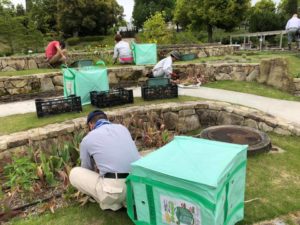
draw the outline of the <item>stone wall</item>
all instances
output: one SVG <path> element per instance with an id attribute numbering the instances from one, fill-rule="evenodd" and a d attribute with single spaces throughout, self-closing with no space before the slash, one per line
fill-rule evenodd
<path id="1" fill-rule="evenodd" d="M 39 54 L 34 56 L 6 57 L 0 57 L 0 71 L 11 71 L 42 68 L 47 68 L 50 66 L 46 63 L 44 54 Z M 198 57 L 218 56 L 230 54 L 234 54 L 233 53 L 237 47 L 232 45 L 222 46 L 221 44 L 216 46 L 208 46 L 188 47 L 180 46 L 172 48 L 171 47 L 165 48 L 158 48 L 158 53 L 159 57 L 162 57 L 169 53 L 170 51 L 175 50 L 179 51 L 184 54 L 187 53 L 194 53 L 198 55 Z M 69 63 L 82 59 L 91 59 L 98 60 L 102 58 L 112 57 L 113 51 L 109 50 L 109 51 L 96 52 L 92 53 L 69 53 L 68 58 Z"/>
<path id="2" fill-rule="evenodd" d="M 130 107 L 107 112 L 111 121 L 116 122 L 120 122 L 127 126 L 133 119 L 137 120 L 142 124 L 149 123 L 149 116 L 155 117 L 155 119 L 161 121 L 165 124 L 165 128 L 171 131 L 175 131 L 181 134 L 201 128 L 213 125 L 223 125 L 227 124 L 248 126 L 254 128 L 267 132 L 274 132 L 283 135 L 295 135 L 300 136 L 300 126 L 293 125 L 285 121 L 255 109 L 249 108 L 228 103 L 209 101 L 194 101 L 196 102 L 176 103 L 167 103 L 156 105 L 150 105 L 142 107 L 138 106 Z M 0 136 L 0 163 L 2 158 L 10 158 L 12 153 L 19 152 L 24 152 L 28 146 L 32 146 L 34 149 L 41 146 L 45 151 L 54 144 L 66 137 L 72 137 L 77 130 L 86 130 L 86 118 L 83 117 L 59 123 L 53 124 L 38 128 L 32 129 L 26 131 Z M 136 133 L 135 127 L 131 125 L 129 128 L 132 134 Z"/>
<path id="3" fill-rule="evenodd" d="M 293 78 L 289 75 L 288 70 L 288 64 L 286 59 L 282 58 L 274 58 L 272 59 L 265 59 L 261 60 L 260 67 L 260 72 L 256 78 L 255 80 L 260 83 L 262 83 L 276 88 L 284 91 L 294 93 L 295 89 L 295 85 L 293 81 Z"/>
<path id="4" fill-rule="evenodd" d="M 295 88 L 294 93 L 294 95 L 299 96 L 300 96 L 300 78 L 294 78 L 293 80 Z"/>
<path id="5" fill-rule="evenodd" d="M 53 73 L 32 75 L 24 76 L 0 77 L 0 100 L 6 98 L 11 95 L 27 94 L 49 92 L 57 92 L 62 94 L 63 86 L 62 72 L 55 72 Z M 246 80 L 249 75 L 259 71 L 259 64 L 204 64 L 198 63 L 196 64 L 178 64 L 174 66 L 174 70 L 180 73 L 182 79 L 191 76 L 193 77 L 202 76 L 208 81 L 223 80 L 229 79 L 234 80 Z M 109 83 L 111 87 L 120 85 L 121 86 L 128 86 L 137 85 L 146 80 L 145 76 L 152 68 L 152 66 L 124 66 L 120 67 L 108 68 Z"/>
<path id="6" fill-rule="evenodd" d="M 255 81 L 274 86 L 285 91 L 289 91 L 296 95 L 300 96 L 300 78 L 294 78 L 294 79 L 287 77 L 286 73 L 281 73 L 279 69 L 274 68 L 278 77 L 274 75 L 262 76 L 260 74 L 260 64 L 221 63 L 197 63 L 195 64 L 174 64 L 174 70 L 181 75 L 180 79 L 184 79 L 196 77 L 203 77 L 205 82 L 211 82 L 221 80 Z M 22 99 L 25 94 L 31 95 L 34 93 L 40 93 L 35 97 L 43 97 L 42 93 L 51 93 L 51 95 L 59 94 L 63 94 L 63 81 L 61 72 L 52 72 L 54 73 L 41 74 L 24 76 L 0 77 L 0 102 L 11 98 L 11 96 L 16 96 L 20 95 Z M 108 69 L 109 82 L 111 87 L 118 86 L 127 87 L 142 84 L 146 79 L 145 75 L 150 72 L 152 66 L 124 66 L 120 67 L 114 67 Z M 279 74 L 285 74 L 285 77 L 280 77 Z"/>

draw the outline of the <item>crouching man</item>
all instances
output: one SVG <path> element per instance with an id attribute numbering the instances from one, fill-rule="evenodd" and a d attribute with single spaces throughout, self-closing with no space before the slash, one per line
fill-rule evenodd
<path id="1" fill-rule="evenodd" d="M 179 52 L 175 51 L 172 51 L 169 56 L 161 60 L 156 64 L 152 70 L 152 73 L 145 75 L 149 78 L 157 78 L 161 77 L 162 78 L 166 78 L 170 79 L 172 83 L 179 83 L 179 75 L 175 74 L 173 71 L 172 65 L 174 61 L 180 60 L 181 57 Z"/>
<path id="2" fill-rule="evenodd" d="M 106 209 L 117 210 L 125 206 L 126 194 L 126 189 L 125 180 L 130 170 L 130 164 L 140 158 L 137 148 L 127 128 L 120 124 L 114 124 L 109 121 L 106 114 L 103 111 L 95 110 L 88 115 L 87 120 L 87 124 L 89 128 L 89 133 L 85 136 L 80 145 L 80 151 L 81 167 L 76 167 L 71 170 L 69 179 L 71 184 L 80 191 L 94 198 L 99 204 L 101 209 L 105 210 Z"/>

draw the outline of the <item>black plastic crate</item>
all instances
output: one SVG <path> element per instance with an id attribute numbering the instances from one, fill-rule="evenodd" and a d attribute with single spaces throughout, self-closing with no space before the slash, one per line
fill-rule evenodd
<path id="1" fill-rule="evenodd" d="M 79 96 L 71 95 L 69 97 L 65 98 L 42 99 L 36 99 L 35 101 L 37 116 L 40 117 L 68 112 L 82 112 L 81 99 Z"/>
<path id="2" fill-rule="evenodd" d="M 100 92 L 94 91 L 90 92 L 91 104 L 97 107 L 107 107 L 126 104 L 132 103 L 134 102 L 133 95 L 133 90 L 128 90 L 121 88 L 117 88 L 109 91 L 104 91 Z"/>
<path id="3" fill-rule="evenodd" d="M 146 86 L 148 85 L 142 86 L 141 92 L 142 90 L 142 98 L 145 100 L 153 100 L 160 99 L 173 98 L 177 98 L 178 96 L 178 86 L 175 84 L 167 84 L 169 85 L 159 86 Z"/>

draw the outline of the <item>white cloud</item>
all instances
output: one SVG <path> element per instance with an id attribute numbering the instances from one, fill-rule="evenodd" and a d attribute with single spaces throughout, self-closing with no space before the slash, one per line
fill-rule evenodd
<path id="1" fill-rule="evenodd" d="M 25 6 L 25 0 L 13 0 L 11 1 L 14 5 L 21 4 Z"/>
<path id="2" fill-rule="evenodd" d="M 251 0 L 253 6 L 256 2 L 260 1 L 258 0 Z M 273 3 L 274 1 L 277 5 L 280 1 L 281 0 L 273 0 Z"/>

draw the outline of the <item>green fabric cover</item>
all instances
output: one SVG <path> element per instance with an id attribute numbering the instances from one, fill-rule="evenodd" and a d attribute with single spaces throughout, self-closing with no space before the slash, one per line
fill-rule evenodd
<path id="1" fill-rule="evenodd" d="M 90 104 L 90 91 L 109 91 L 109 83 L 107 73 L 107 67 L 91 66 L 84 66 L 86 67 L 72 68 L 63 68 L 64 92 L 64 96 L 66 97 L 70 95 L 74 94 L 81 97 L 82 105 Z"/>
<path id="2" fill-rule="evenodd" d="M 143 65 L 156 64 L 157 62 L 157 48 L 156 44 L 137 44 L 133 42 L 131 44 L 133 55 L 134 61 L 136 65 Z"/>
<path id="3" fill-rule="evenodd" d="M 131 174 L 127 179 L 127 195 L 128 213 L 132 220 L 137 224 L 177 224 L 177 223 L 198 225 L 203 224 L 213 225 L 218 224 L 234 224 L 243 219 L 244 211 L 244 198 L 247 152 L 247 146 L 219 142 L 196 138 L 181 136 L 176 136 L 173 141 L 147 156 L 133 163 L 132 166 Z"/>

